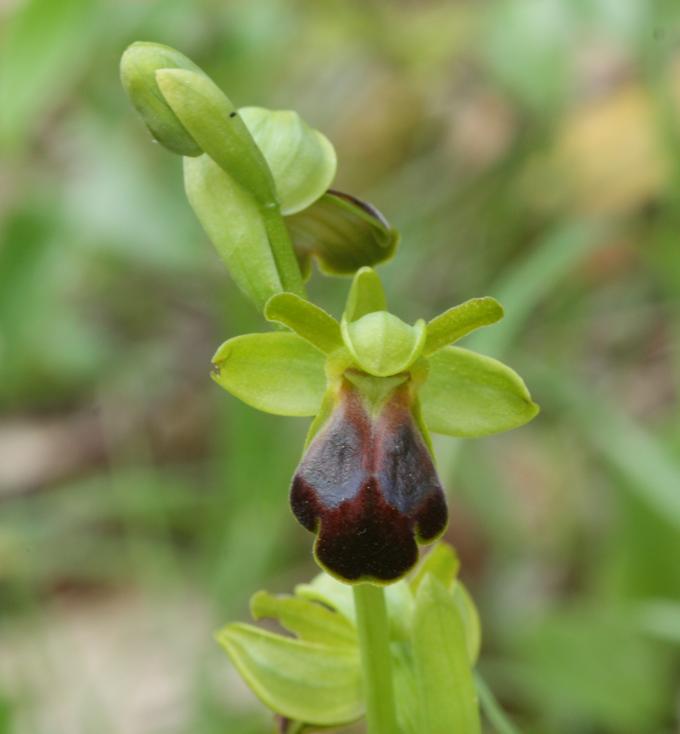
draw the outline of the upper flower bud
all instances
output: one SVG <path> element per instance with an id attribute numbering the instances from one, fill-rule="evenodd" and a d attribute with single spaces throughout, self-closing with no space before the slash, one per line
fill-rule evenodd
<path id="1" fill-rule="evenodd" d="M 131 101 L 155 139 L 171 151 L 184 156 L 196 156 L 202 153 L 201 148 L 182 124 L 166 101 L 157 84 L 156 71 L 160 69 L 184 69 L 202 73 L 199 67 L 183 54 L 172 48 L 161 44 L 148 42 L 135 42 L 126 49 L 121 59 L 120 66 L 121 82 Z"/>

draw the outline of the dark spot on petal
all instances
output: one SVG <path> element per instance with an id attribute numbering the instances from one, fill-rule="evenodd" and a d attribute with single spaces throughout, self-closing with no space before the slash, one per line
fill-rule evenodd
<path id="1" fill-rule="evenodd" d="M 229 117 L 232 118 L 236 117 L 238 113 L 236 112 L 238 111 L 232 111 L 231 113 L 230 111 Z"/>

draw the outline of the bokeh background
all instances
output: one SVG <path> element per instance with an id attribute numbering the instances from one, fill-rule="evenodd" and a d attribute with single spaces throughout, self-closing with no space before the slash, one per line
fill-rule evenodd
<path id="1" fill-rule="evenodd" d="M 212 635 L 226 621 L 247 617 L 247 598 L 261 586 L 281 593 L 314 574 L 309 535 L 296 524 L 287 507 L 287 487 L 302 445 L 306 421 L 268 417 L 238 403 L 208 379 L 210 357 L 221 340 L 265 325 L 235 290 L 183 197 L 179 159 L 154 145 L 120 89 L 117 67 L 121 51 L 133 40 L 156 40 L 180 48 L 208 71 L 238 104 L 297 109 L 336 144 L 340 163 L 336 187 L 373 201 L 404 234 L 397 258 L 382 269 L 394 310 L 407 320 L 426 317 L 469 297 L 493 294 L 507 307 L 505 322 L 467 340 L 467 345 L 507 361 L 525 377 L 543 411 L 531 425 L 497 438 L 436 442 L 441 473 L 449 492 L 452 520 L 447 536 L 461 554 L 464 576 L 481 608 L 485 637 L 481 670 L 521 730 L 529 734 L 669 734 L 680 731 L 680 351 L 680 4 L 675 0 L 325 0 L 4 0 L 0 12 L 0 730 L 1 734 L 244 734 L 271 731 L 271 719 L 239 680 Z M 314 275 L 312 297 L 337 314 L 348 285 Z"/>

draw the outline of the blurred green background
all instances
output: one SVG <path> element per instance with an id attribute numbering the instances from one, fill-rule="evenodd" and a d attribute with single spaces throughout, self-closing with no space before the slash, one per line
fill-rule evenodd
<path id="1" fill-rule="evenodd" d="M 208 379 L 210 357 L 221 340 L 266 326 L 233 287 L 184 199 L 179 160 L 152 142 L 121 91 L 117 68 L 121 51 L 133 40 L 155 40 L 177 47 L 206 69 L 238 104 L 297 109 L 336 144 L 340 162 L 337 187 L 374 202 L 404 234 L 398 257 L 382 269 L 394 310 L 410 321 L 471 297 L 492 294 L 506 306 L 506 321 L 466 341 L 477 350 L 502 357 L 525 377 L 543 411 L 531 425 L 507 435 L 473 442 L 437 442 L 441 475 L 450 492 L 451 522 L 447 537 L 460 551 L 465 579 L 481 607 L 485 636 L 481 670 L 521 730 L 529 734 L 669 734 L 680 731 L 680 351 L 680 4 L 675 0 L 391 0 L 18 0 L 0 5 L 0 734 L 242 734 L 271 731 L 271 719 L 240 681 L 211 636 L 227 620 L 247 617 L 247 598 L 260 587 L 282 592 L 314 574 L 310 536 L 296 524 L 287 507 L 287 487 L 305 436 L 305 421 L 269 417 L 242 406 Z M 348 282 L 313 276 L 311 296 L 337 314 Z"/>

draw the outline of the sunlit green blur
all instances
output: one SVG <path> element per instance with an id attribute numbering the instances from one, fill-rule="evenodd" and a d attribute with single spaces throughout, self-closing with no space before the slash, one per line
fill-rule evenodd
<path id="1" fill-rule="evenodd" d="M 280 593 L 315 574 L 310 535 L 298 526 L 288 508 L 286 492 L 304 440 L 306 421 L 265 416 L 238 403 L 209 379 L 209 359 L 222 340 L 269 327 L 236 290 L 185 201 L 179 159 L 155 144 L 125 97 L 118 78 L 119 55 L 134 40 L 154 40 L 179 48 L 210 73 L 236 104 L 295 109 L 334 142 L 340 160 L 335 187 L 373 202 L 403 234 L 397 257 L 382 268 L 392 310 L 409 323 L 471 297 L 492 295 L 505 306 L 506 319 L 463 343 L 506 361 L 524 376 L 543 412 L 531 425 L 494 439 L 434 442 L 452 508 L 448 538 L 462 555 L 462 575 L 480 606 L 485 630 L 480 670 L 521 731 L 530 734 L 671 734 L 678 729 L 680 655 L 680 2 L 644 0 L 17 0 L 0 4 L 0 734 L 252 734 L 272 731 L 271 719 L 238 678 L 212 636 L 227 620 L 247 617 L 247 599 L 261 587 Z M 311 297 L 338 316 L 350 281 L 312 275 Z"/>

